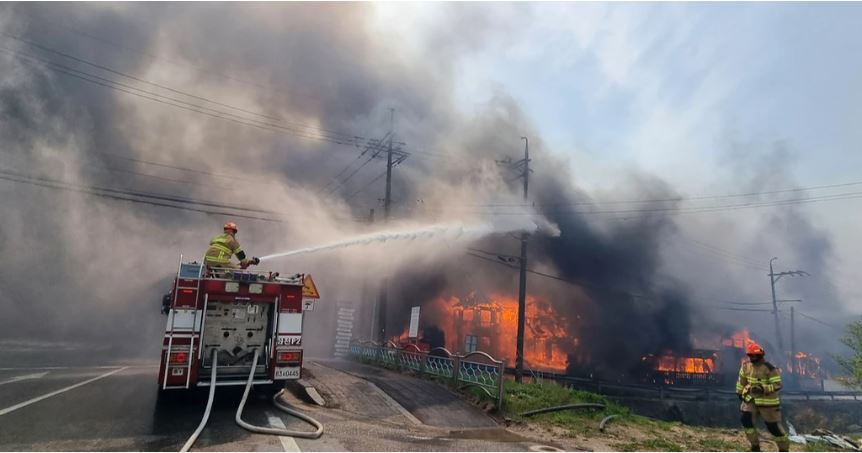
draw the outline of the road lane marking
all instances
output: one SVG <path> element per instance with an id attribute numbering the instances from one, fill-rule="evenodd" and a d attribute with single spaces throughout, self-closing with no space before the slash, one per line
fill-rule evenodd
<path id="1" fill-rule="evenodd" d="M 417 426 L 423 425 L 423 423 L 399 403 L 374 383 L 370 381 L 366 380 L 366 383 L 374 389 L 388 404 L 399 412 L 413 424 Z"/>
<path id="2" fill-rule="evenodd" d="M 293 437 L 285 436 L 276 436 L 278 437 L 285 452 L 301 452 L 301 450 Z M 269 412 L 265 412 L 267 418 L 270 425 L 276 428 L 282 429 L 286 429 L 286 426 L 283 422 L 281 418 Z"/>
<path id="3" fill-rule="evenodd" d="M 160 363 L 154 363 L 150 365 L 111 365 L 89 366 L 58 366 L 36 367 L 6 367 L 0 368 L 0 371 L 18 371 L 41 370 L 55 370 L 78 369 L 114 369 L 119 367 L 134 368 L 151 368 L 158 367 Z"/>
<path id="4" fill-rule="evenodd" d="M 129 367 L 123 367 L 112 371 L 76 384 L 63 388 L 18 404 L 0 410 L 0 416 L 7 414 L 16 410 L 22 408 L 40 401 L 74 389 L 109 376 L 127 369 Z"/>
<path id="5" fill-rule="evenodd" d="M 49 373 L 47 372 L 43 372 L 41 373 L 37 373 L 19 376 L 8 379 L 4 381 L 0 381 L 0 385 L 31 379 L 38 379 L 43 377 Z"/>

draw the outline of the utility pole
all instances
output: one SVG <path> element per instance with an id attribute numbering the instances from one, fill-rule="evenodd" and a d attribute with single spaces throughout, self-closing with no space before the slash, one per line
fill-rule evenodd
<path id="1" fill-rule="evenodd" d="M 406 154 L 399 150 L 393 151 L 394 119 L 394 109 L 390 109 L 390 124 L 389 137 L 387 149 L 387 163 L 385 193 L 384 202 L 384 223 L 388 223 L 390 217 L 391 205 L 391 196 L 392 168 L 406 158 Z M 378 335 L 378 341 L 381 345 L 385 343 L 386 339 L 386 319 L 388 299 L 388 279 L 384 279 L 381 284 L 380 292 L 378 300 L 378 311 L 377 309 L 378 321 L 377 327 Z M 397 156 L 397 160 L 392 159 L 398 153 L 402 153 Z"/>
<path id="2" fill-rule="evenodd" d="M 387 163 L 386 184 L 384 204 L 384 222 L 388 222 L 390 214 L 391 198 L 391 181 L 393 162 L 393 157 L 394 113 L 394 109 L 390 109 L 390 130 L 387 153 Z"/>
<path id="3" fill-rule="evenodd" d="M 791 366 L 791 370 L 792 374 L 796 374 L 797 372 L 796 356 L 795 337 L 795 311 L 793 305 L 790 308 L 790 344 Z"/>
<path id="4" fill-rule="evenodd" d="M 782 276 L 802 276 L 811 275 L 806 272 L 799 270 L 775 273 L 773 269 L 773 261 L 777 260 L 777 257 L 773 257 L 769 263 L 771 288 L 772 296 L 773 314 L 779 351 L 783 355 L 785 351 L 783 341 L 783 337 L 781 333 L 779 319 L 775 289 L 775 284 Z"/>
<path id="5" fill-rule="evenodd" d="M 526 307 L 527 263 L 527 248 L 528 232 L 522 232 L 521 237 L 520 266 L 519 291 L 518 314 L 517 346 L 516 351 L 516 382 L 521 382 L 522 378 L 524 362 L 525 311 Z M 522 175 L 523 181 L 523 196 L 525 203 L 528 197 L 529 165 L 530 160 L 529 158 L 528 137 L 521 137 L 525 142 L 524 162 Z"/>
<path id="6" fill-rule="evenodd" d="M 375 338 L 377 334 L 376 327 L 376 321 L 378 316 L 377 311 L 378 308 L 376 300 L 373 304 L 371 313 L 369 338 Z M 367 277 L 363 282 L 362 296 L 364 302 L 373 299 L 372 291 L 370 290 Z M 375 209 L 371 208 L 369 212 L 368 223 L 370 225 L 374 223 Z"/>
<path id="7" fill-rule="evenodd" d="M 772 262 L 778 258 L 774 256 L 770 261 L 769 268 L 770 266 L 770 272 L 771 290 L 773 306 L 773 314 L 775 326 L 776 334 L 779 350 L 783 353 L 783 339 L 781 333 L 779 321 L 776 297 L 775 292 L 775 279 Z"/>

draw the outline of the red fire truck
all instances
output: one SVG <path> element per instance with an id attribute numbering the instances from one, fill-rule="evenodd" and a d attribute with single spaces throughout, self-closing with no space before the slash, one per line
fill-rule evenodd
<path id="1" fill-rule="evenodd" d="M 234 269 L 210 269 L 197 262 L 184 263 L 182 256 L 171 293 L 164 296 L 162 310 L 167 317 L 158 382 L 160 391 L 213 386 L 210 378 L 214 356 L 216 361 L 216 385 L 245 385 L 250 376 L 255 351 L 259 354 L 253 384 L 283 387 L 284 381 L 300 379 L 302 363 L 303 291 L 304 274 L 281 276 L 277 273 Z"/>

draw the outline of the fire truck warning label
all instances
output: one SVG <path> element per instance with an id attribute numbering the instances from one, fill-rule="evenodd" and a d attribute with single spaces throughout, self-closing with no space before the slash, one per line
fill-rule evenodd
<path id="1" fill-rule="evenodd" d="M 275 367 L 275 379 L 281 379 L 300 378 L 300 367 Z"/>
<path id="2" fill-rule="evenodd" d="M 277 344 L 279 346 L 301 346 L 301 335 L 283 335 L 278 337 Z"/>

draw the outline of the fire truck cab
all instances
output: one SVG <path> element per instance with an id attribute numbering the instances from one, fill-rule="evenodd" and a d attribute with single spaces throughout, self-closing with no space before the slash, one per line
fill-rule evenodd
<path id="1" fill-rule="evenodd" d="M 158 381 L 160 391 L 212 386 L 211 375 L 214 353 L 217 361 L 215 385 L 245 385 L 250 373 L 255 350 L 260 354 L 252 383 L 283 387 L 284 381 L 300 379 L 302 372 L 303 283 L 305 276 L 301 274 L 282 276 L 275 272 L 232 269 L 210 269 L 197 262 L 183 262 L 182 256 L 171 293 L 164 296 L 162 310 L 167 317 Z"/>

